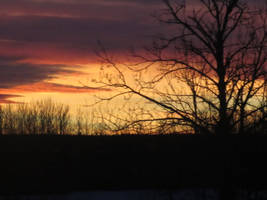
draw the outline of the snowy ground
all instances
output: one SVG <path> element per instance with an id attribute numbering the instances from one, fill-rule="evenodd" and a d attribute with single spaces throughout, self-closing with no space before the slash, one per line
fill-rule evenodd
<path id="1" fill-rule="evenodd" d="M 19 195 L 21 196 L 10 196 L 0 197 L 0 200 L 170 200 L 168 199 L 177 200 L 215 200 L 219 199 L 218 194 L 215 190 L 177 190 L 173 192 L 168 191 L 148 190 L 133 190 L 129 191 L 107 191 L 85 192 L 75 192 L 66 194 L 56 195 L 44 195 L 40 196 L 36 195 L 25 196 Z M 266 191 L 261 191 L 256 193 L 240 192 L 236 200 L 247 200 L 245 199 L 252 200 L 262 200 L 267 199 Z"/>
<path id="2" fill-rule="evenodd" d="M 143 190 L 142 191 L 136 190 L 131 191 L 108 191 L 86 192 L 75 192 L 67 194 L 59 195 L 46 195 L 40 196 L 36 195 L 28 196 L 15 196 L 1 197 L 0 200 L 46 200 L 44 199 L 51 200 L 168 200 L 169 198 L 170 192 L 166 191 Z M 203 199 L 204 194 L 203 190 L 198 190 L 194 191 L 190 190 L 185 190 L 181 191 L 177 191 L 172 193 L 173 199 L 178 200 L 182 199 L 185 200 L 198 200 Z M 212 191 L 208 191 L 207 199 L 216 199 L 216 193 Z"/>

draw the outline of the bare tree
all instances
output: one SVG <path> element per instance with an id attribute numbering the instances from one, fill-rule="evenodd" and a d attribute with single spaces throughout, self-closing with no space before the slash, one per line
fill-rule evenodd
<path id="1" fill-rule="evenodd" d="M 158 20 L 169 27 L 167 33 L 159 35 L 150 47 L 145 48 L 145 53 L 131 52 L 135 60 L 135 64 L 127 64 L 126 68 L 133 73 L 135 83 L 129 81 L 127 73 L 109 54 L 101 45 L 98 54 L 107 67 L 115 70 L 109 74 L 105 74 L 102 79 L 95 81 L 105 87 L 116 89 L 117 93 L 107 98 L 100 98 L 100 101 L 109 100 L 123 96 L 131 98 L 135 95 L 160 108 L 166 115 L 160 118 L 154 117 L 147 119 L 139 119 L 144 121 L 151 120 L 165 121 L 165 125 L 187 127 L 182 130 L 194 133 L 206 133 L 222 135 L 232 133 L 242 133 L 248 130 L 255 130 L 266 121 L 266 103 L 267 37 L 266 10 L 256 8 L 244 0 L 199 0 L 195 7 L 196 1 L 186 4 L 176 0 L 162 0 L 165 8 L 154 15 Z"/>
<path id="2" fill-rule="evenodd" d="M 4 134 L 3 133 L 3 122 L 4 114 L 1 104 L 0 107 L 0 135 Z"/>

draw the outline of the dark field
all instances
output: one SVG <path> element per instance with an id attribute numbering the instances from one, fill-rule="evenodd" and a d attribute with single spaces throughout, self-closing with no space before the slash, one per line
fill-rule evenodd
<path id="1" fill-rule="evenodd" d="M 258 190 L 267 189 L 267 165 L 266 161 L 267 155 L 267 136 L 231 136 L 225 137 L 180 135 L 182 136 L 89 136 L 85 137 L 79 136 L 0 136 L 0 195 L 13 194 L 27 194 L 62 193 L 72 191 L 106 190 L 149 189 L 160 189 L 199 188 L 232 189 L 239 189 Z"/>

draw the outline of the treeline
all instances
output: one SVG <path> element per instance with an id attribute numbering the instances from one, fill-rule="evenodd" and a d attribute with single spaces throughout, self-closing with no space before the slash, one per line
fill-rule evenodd
<path id="1" fill-rule="evenodd" d="M 121 113 L 119 113 L 113 109 L 103 107 L 97 108 L 91 108 L 87 109 L 80 106 L 76 110 L 67 105 L 61 103 L 57 103 L 50 99 L 45 99 L 34 102 L 17 104 L 0 105 L 0 135 L 20 134 L 23 135 L 35 135 L 33 134 L 42 135 L 40 134 L 49 135 L 104 135 L 145 134 L 163 134 L 170 133 L 161 126 L 160 122 L 143 122 L 141 119 L 140 122 L 136 122 L 136 117 L 133 112 L 122 111 L 125 116 L 121 117 Z M 131 126 L 127 126 L 130 121 L 134 122 Z"/>
<path id="2" fill-rule="evenodd" d="M 93 116 L 92 113 L 84 113 L 80 111 L 76 114 L 71 114 L 69 106 L 60 103 L 56 103 L 51 100 L 43 100 L 29 103 L 19 104 L 0 105 L 0 134 L 56 134 L 60 135 L 69 134 L 82 134 L 86 135 L 93 134 L 104 134 L 104 132 L 99 124 Z"/>
<path id="3" fill-rule="evenodd" d="M 173 133 L 180 134 L 190 133 L 185 130 L 183 125 L 174 126 L 170 123 L 162 123 L 162 121 L 152 120 L 142 120 L 138 119 L 140 116 L 131 110 L 114 113 L 114 110 L 92 108 L 87 110 L 80 107 L 74 112 L 71 111 L 69 105 L 54 102 L 50 99 L 28 103 L 16 104 L 0 105 L 0 135 L 13 134 L 31 134 L 71 135 L 105 135 L 114 134 L 118 135 L 125 134 L 146 134 L 153 135 L 158 134 L 160 135 Z M 258 134 L 267 133 L 266 120 L 266 114 L 264 111 L 260 111 L 246 122 L 248 128 L 242 133 L 247 134 Z"/>

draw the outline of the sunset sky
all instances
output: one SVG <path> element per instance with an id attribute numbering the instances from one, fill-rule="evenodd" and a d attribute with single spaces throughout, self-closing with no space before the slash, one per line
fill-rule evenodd
<path id="1" fill-rule="evenodd" d="M 0 103 L 15 103 L 47 98 L 51 98 L 57 101 L 70 104 L 83 104 L 92 100 L 93 95 L 109 92 L 110 91 L 96 89 L 91 85 L 90 80 L 98 77 L 100 65 L 99 60 L 94 53 L 97 48 L 97 41 L 101 41 L 110 51 L 113 54 L 120 58 L 124 58 L 130 48 L 134 46 L 137 50 L 151 41 L 153 36 L 163 31 L 164 27 L 155 20 L 151 15 L 162 8 L 162 4 L 161 0 L 99 0 L 95 1 L 91 0 L 0 0 Z M 258 0 L 256 1 L 248 1 L 256 5 L 265 1 L 263 0 Z M 196 6 L 196 1 L 193 0 L 188 6 Z"/>
<path id="2" fill-rule="evenodd" d="M 87 0 L 0 0 L 0 7 L 0 103 L 14 103 L 35 100 L 45 98 L 51 98 L 63 103 L 82 104 L 94 95 L 98 93 L 107 92 L 90 88 L 90 79 L 97 77 L 99 68 L 98 59 L 94 54 L 98 40 L 107 46 L 113 54 L 123 57 L 128 49 L 132 46 L 138 48 L 146 43 L 151 36 L 160 31 L 160 27 L 151 16 L 161 5 L 161 0 L 99 0 L 95 1 Z"/>

